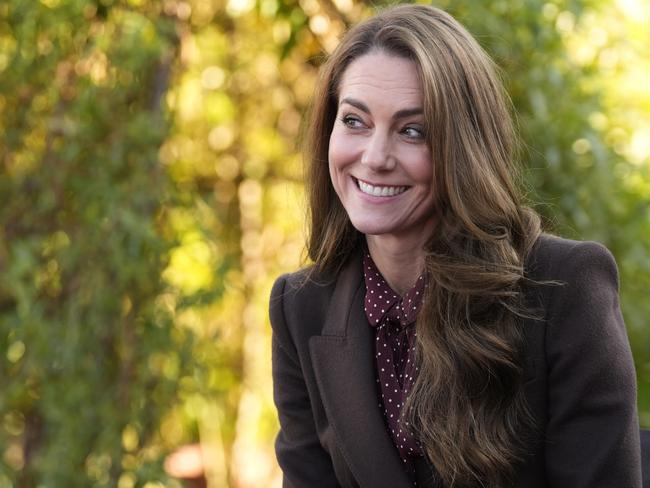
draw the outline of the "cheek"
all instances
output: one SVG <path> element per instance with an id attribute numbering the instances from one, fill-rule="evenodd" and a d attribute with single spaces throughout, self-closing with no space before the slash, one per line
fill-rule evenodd
<path id="1" fill-rule="evenodd" d="M 433 185 L 433 163 L 432 163 L 429 150 L 425 148 L 419 148 L 416 150 L 411 152 L 403 157 L 403 161 L 407 162 L 404 167 L 413 182 L 420 185 Z"/>
<path id="2" fill-rule="evenodd" d="M 332 169 L 338 165 L 341 158 L 341 153 L 342 145 L 340 141 L 341 137 L 337 132 L 336 128 L 334 128 L 330 136 L 329 142 L 328 155 L 328 159 L 330 168 L 330 172 L 332 172 Z"/>
<path id="3" fill-rule="evenodd" d="M 347 136 L 339 126 L 335 125 L 330 136 L 329 143 L 328 156 L 330 167 L 342 168 L 354 161 L 354 157 L 358 150 L 355 147 L 355 138 Z"/>
<path id="4" fill-rule="evenodd" d="M 340 181 L 341 177 L 339 173 L 340 165 L 341 167 L 340 160 L 341 158 L 339 153 L 341 146 L 339 139 L 333 131 L 330 137 L 328 151 L 328 166 L 331 183 L 336 193 L 340 195 Z"/>

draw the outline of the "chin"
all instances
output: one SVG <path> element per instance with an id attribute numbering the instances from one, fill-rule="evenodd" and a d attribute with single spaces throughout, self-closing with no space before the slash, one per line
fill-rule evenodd
<path id="1" fill-rule="evenodd" d="M 370 235 L 379 235 L 384 234 L 390 232 L 391 229 L 386 227 L 385 223 L 372 222 L 362 221 L 356 221 L 351 218 L 351 223 L 356 230 L 363 234 Z"/>

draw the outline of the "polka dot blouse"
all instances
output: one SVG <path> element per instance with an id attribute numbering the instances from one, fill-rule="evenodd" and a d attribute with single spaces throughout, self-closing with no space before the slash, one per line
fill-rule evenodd
<path id="1" fill-rule="evenodd" d="M 402 407 L 419 369 L 414 363 L 415 333 L 414 325 L 421 302 L 425 285 L 422 275 L 403 298 L 393 291 L 380 273 L 367 251 L 363 259 L 364 276 L 366 288 L 365 303 L 365 314 L 371 326 L 375 328 L 375 348 L 377 383 L 381 386 L 378 390 L 380 397 L 379 407 L 383 410 L 389 432 L 408 473 L 414 475 L 414 458 L 421 455 L 421 449 L 408 427 L 408 422 L 404 426 L 400 417 Z"/>

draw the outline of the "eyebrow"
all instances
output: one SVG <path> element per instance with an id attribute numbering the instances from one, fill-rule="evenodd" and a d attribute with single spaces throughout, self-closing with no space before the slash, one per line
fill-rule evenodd
<path id="1" fill-rule="evenodd" d="M 340 104 L 348 104 L 370 115 L 371 114 L 370 110 L 367 105 L 360 101 L 354 98 L 346 97 L 341 100 Z M 399 110 L 393 115 L 393 119 L 398 119 L 414 115 L 419 115 L 423 113 L 423 109 L 418 107 L 408 108 Z"/>

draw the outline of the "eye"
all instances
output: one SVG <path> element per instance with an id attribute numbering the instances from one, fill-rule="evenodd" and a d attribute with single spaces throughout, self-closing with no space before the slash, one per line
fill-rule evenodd
<path id="1" fill-rule="evenodd" d="M 353 115 L 345 115 L 340 119 L 343 124 L 349 128 L 354 129 L 366 127 L 362 120 L 358 117 Z"/>
<path id="2" fill-rule="evenodd" d="M 411 139 L 415 139 L 420 140 L 424 139 L 424 129 L 420 126 L 415 125 L 410 125 L 403 128 L 401 132 L 407 137 Z"/>

